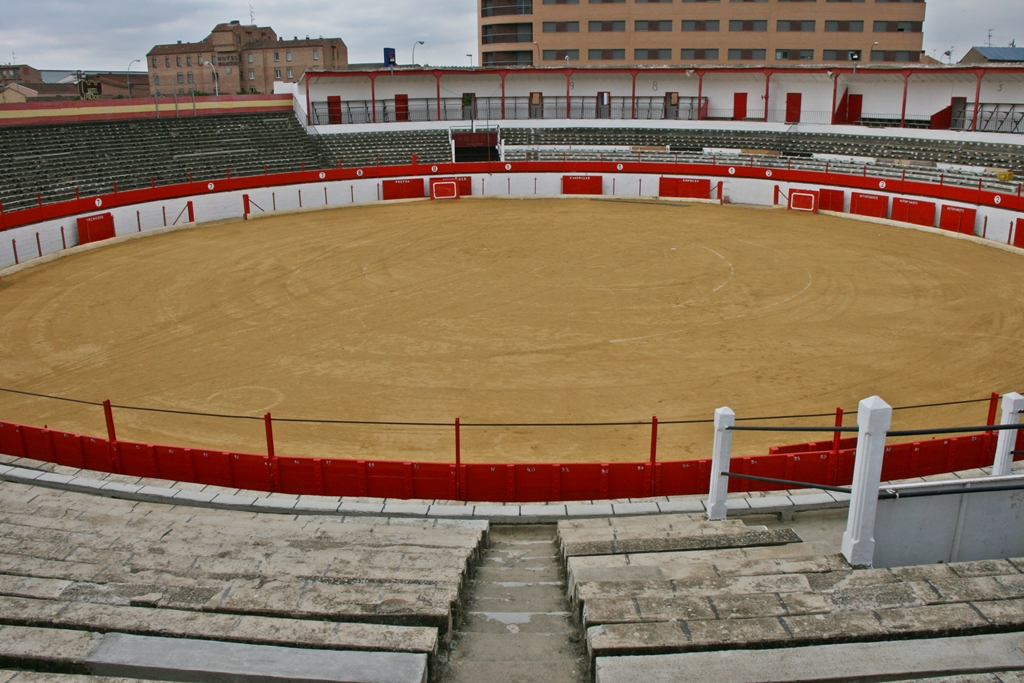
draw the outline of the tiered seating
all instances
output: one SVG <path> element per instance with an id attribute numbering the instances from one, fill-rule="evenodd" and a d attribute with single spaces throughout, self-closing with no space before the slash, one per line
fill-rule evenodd
<path id="1" fill-rule="evenodd" d="M 190 173 L 195 181 L 223 178 L 229 168 L 232 176 L 252 176 L 267 172 L 278 173 L 325 166 L 317 147 L 291 114 L 249 114 L 12 127 L 0 128 L 0 199 L 6 212 L 35 205 L 38 192 L 47 203 L 75 198 L 76 187 L 84 195 L 108 193 L 116 181 L 118 191 L 164 184 L 188 182 Z"/>
<path id="2" fill-rule="evenodd" d="M 658 518 L 570 521 L 559 523 L 559 535 L 572 602 L 600 681 L 632 680 L 601 673 L 601 658 L 643 654 L 648 674 L 659 667 L 657 654 L 740 649 L 794 648 L 835 643 L 906 639 L 927 639 L 1002 631 L 1024 631 L 1024 560 L 997 560 L 887 569 L 854 569 L 827 543 L 802 543 L 791 531 L 746 527 L 740 521 L 706 522 L 698 516 L 676 515 Z"/>
<path id="3" fill-rule="evenodd" d="M 277 645 L 339 651 L 407 653 L 433 666 L 440 642 L 443 646 L 460 615 L 470 572 L 487 540 L 487 522 L 474 521 L 288 516 L 244 513 L 140 503 L 0 482 L 0 635 L 0 662 L 23 638 L 58 638 L 65 630 L 207 640 L 264 646 Z M 42 635 L 10 630 L 15 627 L 43 629 Z"/>
<path id="4" fill-rule="evenodd" d="M 443 163 L 451 161 L 452 154 L 448 130 L 396 130 L 388 131 L 322 135 L 317 138 L 325 156 L 333 166 L 348 167 L 407 164 L 411 163 L 412 155 L 416 153 L 418 163 Z"/>

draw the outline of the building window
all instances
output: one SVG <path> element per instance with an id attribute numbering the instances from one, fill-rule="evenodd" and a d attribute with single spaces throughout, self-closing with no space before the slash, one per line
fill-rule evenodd
<path id="1" fill-rule="evenodd" d="M 157 58 L 152 58 L 152 67 L 156 68 L 157 66 Z"/>
<path id="2" fill-rule="evenodd" d="M 275 62 L 279 62 L 280 60 L 280 53 L 277 51 L 276 51 L 272 54 L 274 54 L 274 60 Z"/>
<path id="3" fill-rule="evenodd" d="M 558 5 L 563 4 L 579 4 L 579 0 L 543 0 L 543 4 L 554 4 Z"/>
<path id="4" fill-rule="evenodd" d="M 609 4 L 622 3 L 626 0 L 589 0 L 589 4 Z M 568 4 L 579 4 L 576 2 L 569 2 Z M 560 2 L 555 4 L 561 4 Z"/>
<path id="5" fill-rule="evenodd" d="M 532 14 L 532 0 L 483 0 L 482 7 L 482 17 L 517 15 L 528 15 Z M 545 3 L 548 4 L 556 4 L 554 3 Z"/>
<path id="6" fill-rule="evenodd" d="M 887 62 L 910 63 L 915 63 L 920 61 L 920 52 L 908 51 L 893 51 L 871 50 L 871 62 Z"/>
<path id="7" fill-rule="evenodd" d="M 548 33 L 557 33 L 568 32 L 579 33 L 579 21 L 565 21 L 563 22 L 543 22 L 543 32 Z"/>
<path id="8" fill-rule="evenodd" d="M 721 0 L 681 0 L 681 2 L 718 2 Z"/>
<path id="9" fill-rule="evenodd" d="M 294 78 L 293 69 L 289 68 L 287 71 L 287 78 L 291 79 Z"/>
<path id="10" fill-rule="evenodd" d="M 767 31 L 767 20 L 729 20 L 729 31 L 742 31 L 751 32 L 749 31 L 762 32 Z"/>
<path id="11" fill-rule="evenodd" d="M 484 26 L 481 38 L 483 44 L 518 43 L 531 43 L 533 40 L 532 23 L 521 23 L 519 24 L 494 24 Z"/>
<path id="12" fill-rule="evenodd" d="M 907 32 L 918 33 L 922 32 L 922 22 L 908 21 L 875 21 L 873 27 L 874 33 L 883 32 Z"/>
<path id="13" fill-rule="evenodd" d="M 154 84 L 155 86 L 159 86 L 160 82 L 159 79 L 159 75 L 154 75 Z"/>
<path id="14" fill-rule="evenodd" d="M 863 32 L 864 25 L 864 21 L 834 21 L 830 20 L 825 22 L 825 32 Z"/>
<path id="15" fill-rule="evenodd" d="M 864 0 L 824 0 L 827 2 L 853 2 L 862 3 L 866 1 Z"/>
<path id="16" fill-rule="evenodd" d="M 625 32 L 625 21 L 590 21 L 588 30 L 591 32 Z"/>
<path id="17" fill-rule="evenodd" d="M 644 3 L 663 3 L 672 2 L 672 0 L 636 0 L 637 4 Z"/>
<path id="18" fill-rule="evenodd" d="M 289 50 L 290 51 L 286 51 L 286 61 L 292 61 L 292 52 Z"/>
<path id="19" fill-rule="evenodd" d="M 719 56 L 719 52 L 718 49 L 691 49 L 683 48 L 681 52 L 680 58 L 685 61 L 696 60 L 718 60 Z"/>
<path id="20" fill-rule="evenodd" d="M 672 49 L 662 49 L 640 48 L 642 49 L 635 49 L 634 60 L 656 60 L 667 61 L 672 59 Z"/>
<path id="21" fill-rule="evenodd" d="M 313 60 L 319 60 L 319 50 L 314 48 L 313 53 Z"/>
<path id="22" fill-rule="evenodd" d="M 187 75 L 187 82 L 191 84 L 195 82 L 194 81 L 193 73 L 189 72 Z"/>
<path id="23" fill-rule="evenodd" d="M 625 60 L 625 49 L 590 49 L 588 52 L 588 59 L 595 61 Z"/>
<path id="24" fill-rule="evenodd" d="M 682 23 L 682 31 L 715 32 L 720 31 L 720 24 L 719 20 L 694 21 L 684 20 Z"/>
<path id="25" fill-rule="evenodd" d="M 165 57 L 165 67 L 170 67 L 171 65 L 170 59 L 169 57 Z"/>
<path id="26" fill-rule="evenodd" d="M 186 65 L 188 66 L 192 66 L 192 58 L 190 55 L 186 57 Z"/>
<path id="27" fill-rule="evenodd" d="M 232 69 L 231 67 L 227 67 L 225 70 L 226 74 L 230 75 L 232 73 Z"/>
<path id="28" fill-rule="evenodd" d="M 777 25 L 777 32 L 814 32 L 816 29 L 816 20 L 805 21 L 778 20 Z"/>
<path id="29" fill-rule="evenodd" d="M 212 65 L 217 65 L 217 59 L 216 54 L 211 54 L 210 62 L 208 62 Z"/>
<path id="30" fill-rule="evenodd" d="M 823 60 L 827 62 L 856 61 L 860 61 L 862 53 L 861 50 L 842 50 L 831 49 L 823 51 Z"/>
<path id="31" fill-rule="evenodd" d="M 926 0 L 875 0 L 876 2 L 881 3 L 902 3 L 900 2 L 909 3 L 922 3 Z"/>
<path id="32" fill-rule="evenodd" d="M 563 61 L 565 60 L 574 61 L 579 61 L 579 49 L 568 49 L 566 50 L 543 50 L 543 61 Z"/>
<path id="33" fill-rule="evenodd" d="M 744 60 L 757 60 L 764 61 L 766 58 L 766 49 L 728 49 L 728 59 L 733 61 Z"/>
<path id="34" fill-rule="evenodd" d="M 253 70 L 249 70 L 248 74 L 249 80 L 253 81 L 254 79 L 255 81 L 255 71 Z"/>
<path id="35" fill-rule="evenodd" d="M 808 49 L 795 50 L 791 49 L 777 49 L 775 55 L 775 59 L 778 61 L 809 61 L 814 59 L 814 49 Z"/>
<path id="36" fill-rule="evenodd" d="M 767 2 L 767 0 L 730 0 L 730 2 Z"/>
<path id="37" fill-rule="evenodd" d="M 281 79 L 282 77 L 282 73 L 280 69 L 275 69 L 275 78 L 277 79 Z"/>
<path id="38" fill-rule="evenodd" d="M 182 73 L 178 73 L 176 79 L 177 77 L 177 83 L 182 84 L 180 83 L 184 83 L 184 76 Z"/>
<path id="39" fill-rule="evenodd" d="M 254 54 L 250 53 L 247 57 L 248 57 L 248 63 L 252 64 L 253 62 L 254 64 Z"/>
<path id="40" fill-rule="evenodd" d="M 180 56 L 176 57 L 176 65 L 177 67 L 181 67 L 182 65 L 182 61 Z M 878 23 L 877 21 L 876 24 Z"/>
<path id="41" fill-rule="evenodd" d="M 670 20 L 646 21 L 638 21 L 635 22 L 635 31 L 642 32 L 664 32 L 671 31 L 673 22 Z"/>

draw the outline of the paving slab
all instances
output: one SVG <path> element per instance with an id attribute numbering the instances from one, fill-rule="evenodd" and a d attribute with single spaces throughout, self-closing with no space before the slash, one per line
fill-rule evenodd
<path id="1" fill-rule="evenodd" d="M 980 673 L 1024 668 L 1024 633 L 875 643 L 858 643 L 764 650 L 737 650 L 664 655 L 597 658 L 595 665 L 595 683 L 666 683 L 697 678 L 704 683 L 757 683 L 866 680 L 895 680 L 902 676 L 920 678 Z"/>
<path id="2" fill-rule="evenodd" d="M 649 538 L 638 538 L 602 541 L 584 541 L 577 543 L 563 542 L 563 554 L 567 557 L 579 555 L 601 555 L 631 553 L 664 552 L 672 551 L 775 545 L 803 542 L 799 536 L 789 528 L 778 530 L 750 531 L 739 533 L 710 533 L 698 535 L 683 535 L 675 537 Z"/>
<path id="3" fill-rule="evenodd" d="M 422 654 L 357 652 L 290 648 L 184 639 L 159 638 L 119 634 L 106 634 L 85 659 L 85 664 L 93 675 L 115 676 L 196 683 L 294 683 L 427 683 L 426 656 Z"/>
<path id="4" fill-rule="evenodd" d="M 13 626 L 0 626 L 0 666 L 9 667 L 56 669 L 72 673 L 84 673 L 83 660 L 93 646 L 94 634 L 88 632 L 57 629 Z"/>

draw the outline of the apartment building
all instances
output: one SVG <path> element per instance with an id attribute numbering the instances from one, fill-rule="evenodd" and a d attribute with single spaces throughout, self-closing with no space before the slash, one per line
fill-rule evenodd
<path id="1" fill-rule="evenodd" d="M 186 95 L 195 92 L 228 95 L 239 93 L 272 93 L 274 81 L 297 82 L 306 69 L 342 69 L 348 66 L 347 47 L 341 38 L 312 38 L 286 40 L 278 36 L 272 28 L 241 24 L 237 20 L 216 26 L 209 36 L 200 42 L 157 45 L 150 50 L 146 59 L 152 91 L 161 95 Z"/>
<path id="2" fill-rule="evenodd" d="M 481 66 L 524 65 L 654 65 L 839 63 L 859 61 L 865 63 L 914 63 L 921 62 L 925 0 L 479 0 L 478 37 Z"/>

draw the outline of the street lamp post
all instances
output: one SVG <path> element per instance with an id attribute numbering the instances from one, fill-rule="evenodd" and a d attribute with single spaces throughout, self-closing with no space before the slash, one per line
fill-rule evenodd
<path id="1" fill-rule="evenodd" d="M 215 65 L 210 62 L 207 62 L 203 65 L 209 67 L 212 69 L 213 80 L 215 85 L 215 96 L 219 96 L 219 82 L 218 73 L 216 69 Z"/>
<path id="2" fill-rule="evenodd" d="M 416 65 L 415 58 L 415 52 L 417 45 L 425 45 L 424 41 L 416 41 L 412 47 L 412 58 L 411 62 L 414 67 Z"/>
<path id="3" fill-rule="evenodd" d="M 470 62 L 470 66 L 472 69 L 473 63 L 473 56 L 474 55 L 470 54 L 465 55 L 469 58 Z"/>
<path id="4" fill-rule="evenodd" d="M 130 62 L 126 74 L 126 84 L 128 96 L 128 99 L 131 99 L 131 89 L 130 72 L 131 66 L 135 63 L 140 63 L 141 61 L 139 58 Z"/>

